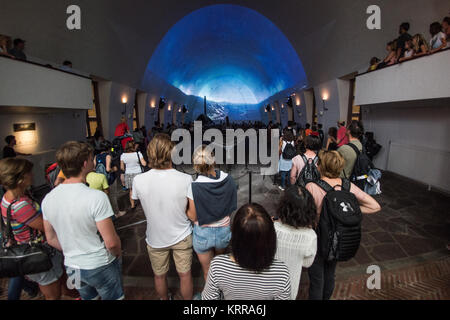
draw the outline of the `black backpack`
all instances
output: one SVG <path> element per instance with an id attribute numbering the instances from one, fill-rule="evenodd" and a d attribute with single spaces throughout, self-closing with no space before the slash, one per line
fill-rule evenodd
<path id="1" fill-rule="evenodd" d="M 357 185 L 360 189 L 364 191 L 365 184 L 366 184 L 369 171 L 375 167 L 372 162 L 368 156 L 364 151 L 362 153 L 354 144 L 350 143 L 347 145 L 352 148 L 355 152 L 357 156 L 350 178 L 350 181 Z"/>
<path id="2" fill-rule="evenodd" d="M 360 245 L 362 215 L 359 204 L 354 194 L 350 192 L 350 181 L 346 179 L 342 179 L 342 183 L 341 190 L 336 190 L 323 180 L 314 182 L 327 192 L 323 200 L 323 204 L 318 226 L 316 230 L 318 237 L 318 252 L 325 261 L 347 261 L 355 256 Z"/>
<path id="3" fill-rule="evenodd" d="M 297 185 L 305 187 L 307 183 L 316 181 L 320 180 L 320 174 L 317 168 L 318 156 L 316 155 L 314 159 L 308 159 L 304 154 L 300 154 L 305 164 L 302 170 L 299 175 L 297 182 Z"/>
<path id="4" fill-rule="evenodd" d="M 294 145 L 292 145 L 292 143 L 287 142 L 285 147 L 282 153 L 283 159 L 287 160 L 291 160 L 292 159 L 297 155 L 297 151 Z"/>
<path id="5" fill-rule="evenodd" d="M 110 155 L 111 153 L 112 161 L 114 162 L 120 159 L 120 157 L 122 154 L 124 150 L 123 151 L 122 142 L 121 144 L 122 139 L 121 137 L 117 137 L 119 138 L 115 138 L 112 142 L 112 145 Z"/>

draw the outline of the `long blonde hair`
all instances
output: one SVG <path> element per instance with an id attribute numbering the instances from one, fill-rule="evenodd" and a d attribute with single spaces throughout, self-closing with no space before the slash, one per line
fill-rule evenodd
<path id="1" fill-rule="evenodd" d="M 426 43 L 425 39 L 422 34 L 417 34 L 413 36 L 412 40 L 413 46 L 415 48 L 413 48 L 416 53 L 421 51 L 421 47 L 422 43 L 425 47 L 427 52 L 429 49 L 427 42 Z M 414 42 L 415 39 L 415 44 Z"/>
<path id="2" fill-rule="evenodd" d="M 211 170 L 215 168 L 216 163 L 215 162 L 215 158 L 211 151 L 206 145 L 202 145 L 197 148 L 194 152 L 193 156 L 192 157 L 194 170 L 198 173 L 200 174 L 207 175 Z"/>

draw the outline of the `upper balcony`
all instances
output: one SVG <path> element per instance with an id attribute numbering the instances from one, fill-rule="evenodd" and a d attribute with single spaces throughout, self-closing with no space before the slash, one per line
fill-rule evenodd
<path id="1" fill-rule="evenodd" d="M 390 104 L 394 103 L 398 106 L 409 106 L 413 100 L 415 106 L 424 105 L 448 105 L 450 98 L 450 50 L 447 49 L 428 56 L 421 57 L 371 72 L 361 74 L 356 77 L 356 87 L 355 104 L 363 106 L 366 105 L 375 105 Z"/>
<path id="2" fill-rule="evenodd" d="M 92 79 L 89 77 L 57 69 L 38 63 L 13 59 L 8 57 L 0 56 L 0 107 L 30 107 L 51 108 L 74 109 L 91 109 L 93 105 L 92 96 Z"/>

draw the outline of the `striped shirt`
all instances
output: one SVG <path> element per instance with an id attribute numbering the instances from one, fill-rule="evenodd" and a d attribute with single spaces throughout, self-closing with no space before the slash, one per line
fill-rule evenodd
<path id="1" fill-rule="evenodd" d="M 28 225 L 36 219 L 42 216 L 42 212 L 38 203 L 32 201 L 29 197 L 23 196 L 16 202 L 12 205 L 11 212 L 11 226 L 14 236 L 15 240 L 19 243 L 28 243 L 30 240 L 30 228 Z M 7 210 L 10 204 L 4 196 L 1 203 L 1 211 L 5 225 L 6 225 L 7 221 Z M 44 237 L 38 230 L 32 230 L 37 236 L 35 242 L 39 243 L 44 242 Z"/>
<path id="2" fill-rule="evenodd" d="M 255 272 L 243 268 L 231 260 L 230 255 L 219 255 L 212 260 L 210 267 L 206 284 L 202 294 L 202 300 L 217 300 L 221 299 L 230 300 L 289 300 L 291 297 L 291 285 L 289 272 L 287 266 L 279 260 L 275 259 L 269 268 L 261 272 Z"/>

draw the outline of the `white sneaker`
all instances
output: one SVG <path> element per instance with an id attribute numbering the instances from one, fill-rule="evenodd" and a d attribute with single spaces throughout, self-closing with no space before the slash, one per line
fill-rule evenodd
<path id="1" fill-rule="evenodd" d="M 280 186 L 278 187 L 281 191 L 285 191 L 285 189 Z"/>

